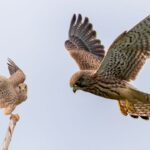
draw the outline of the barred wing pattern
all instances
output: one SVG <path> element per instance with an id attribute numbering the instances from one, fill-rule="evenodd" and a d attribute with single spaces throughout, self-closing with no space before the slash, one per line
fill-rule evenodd
<path id="1" fill-rule="evenodd" d="M 102 45 L 100 40 L 96 39 L 96 30 L 95 32 L 92 28 L 92 24 L 88 22 L 90 21 L 89 20 L 86 16 L 83 22 L 82 21 L 82 15 L 81 17 L 80 13 L 76 19 L 76 15 L 74 14 L 71 21 L 69 32 L 69 40 L 66 41 L 65 44 L 66 49 L 69 51 L 71 55 L 75 60 L 79 66 L 81 70 L 94 70 L 98 68 L 101 60 L 103 59 L 105 51 L 104 50 L 104 46 Z"/>
<path id="2" fill-rule="evenodd" d="M 148 16 L 134 27 L 130 30 L 127 32 L 122 33 L 113 43 L 110 47 L 102 63 L 97 72 L 99 74 L 105 76 L 109 78 L 110 76 L 113 77 L 123 80 L 128 80 L 126 81 L 134 80 L 141 68 L 144 64 L 146 60 L 150 55 L 150 16 Z"/>

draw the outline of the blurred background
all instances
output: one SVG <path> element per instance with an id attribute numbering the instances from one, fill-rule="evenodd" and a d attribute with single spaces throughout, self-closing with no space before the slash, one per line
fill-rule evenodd
<path id="1" fill-rule="evenodd" d="M 69 86 L 69 80 L 71 75 L 78 70 L 78 66 L 68 54 L 64 47 L 64 42 L 68 37 L 68 30 L 71 18 L 74 13 L 81 13 L 83 17 L 88 16 L 96 31 L 98 36 L 107 50 L 116 37 L 125 30 L 128 30 L 140 21 L 150 14 L 150 1 L 146 0 L 112 0 L 94 0 L 90 1 L 84 0 L 53 0 L 10 0 L 4 1 L 0 0 L 0 74 L 9 76 L 6 63 L 8 57 L 15 61 L 19 66 L 26 73 L 27 77 L 26 83 L 28 84 L 29 93 L 28 100 L 20 105 L 15 111 L 21 118 L 15 129 L 10 147 L 10 150 L 101 150 L 133 150 L 150 149 L 150 121 L 145 121 L 141 119 L 134 119 L 129 117 L 125 117 L 121 114 L 116 102 L 84 92 L 80 91 L 74 94 Z M 131 82 L 139 89 L 150 93 L 150 64 L 148 60 L 135 82 Z M 1 144 L 5 135 L 9 120 L 9 116 L 4 116 L 2 110 L 0 110 L 0 142 Z"/>

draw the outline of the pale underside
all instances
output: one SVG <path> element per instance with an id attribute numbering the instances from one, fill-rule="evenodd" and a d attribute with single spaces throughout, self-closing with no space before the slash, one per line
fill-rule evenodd
<path id="1" fill-rule="evenodd" d="M 124 32 L 113 42 L 105 56 L 104 46 L 102 45 L 100 40 L 96 39 L 96 31 L 94 31 L 92 25 L 86 17 L 82 23 L 82 17 L 83 16 L 79 15 L 76 20 L 76 16 L 74 15 L 71 22 L 69 32 L 69 40 L 65 41 L 65 46 L 71 55 L 75 60 L 79 66 L 80 70 L 93 70 L 97 76 L 102 76 L 106 79 L 113 78 L 119 81 L 128 82 L 131 80 L 134 80 L 147 59 L 150 55 L 150 16 L 147 17 L 130 30 Z M 142 116 L 145 119 L 150 116 L 150 102 L 146 103 L 143 101 L 132 101 L 132 99 L 128 99 L 124 100 L 120 99 L 117 99 L 121 110 L 124 115 L 128 115 L 129 114 L 134 117 Z"/>

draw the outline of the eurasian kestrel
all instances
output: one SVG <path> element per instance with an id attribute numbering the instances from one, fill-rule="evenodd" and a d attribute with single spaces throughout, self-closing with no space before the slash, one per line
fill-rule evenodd
<path id="1" fill-rule="evenodd" d="M 76 15 L 73 15 L 70 26 L 69 33 L 69 39 L 65 43 L 66 48 L 77 63 L 79 65 L 80 71 L 76 72 L 71 78 L 70 82 L 70 86 L 72 87 L 74 92 L 79 89 L 88 92 L 92 93 L 96 95 L 111 99 L 117 100 L 121 111 L 125 115 L 129 115 L 137 119 L 139 116 L 144 119 L 149 119 L 150 115 L 150 94 L 145 93 L 138 90 L 129 83 L 130 80 L 134 80 L 141 68 L 144 64 L 146 60 L 150 55 L 150 16 L 147 17 L 130 30 L 122 33 L 112 44 L 108 50 L 107 54 L 105 55 L 104 47 L 101 43 L 101 41 L 96 38 L 96 31 L 94 31 L 92 25 L 86 16 L 83 22 L 80 13 L 76 19 Z"/>
<path id="2" fill-rule="evenodd" d="M 21 103 L 27 99 L 27 85 L 24 83 L 25 79 L 25 75 L 21 69 L 10 59 L 8 59 L 8 68 L 10 73 L 10 77 L 9 78 L 3 77 L 5 76 L 0 76 L 0 108 L 4 108 L 4 112 L 6 115 L 11 114 L 13 110 L 14 110 L 17 105 Z"/>

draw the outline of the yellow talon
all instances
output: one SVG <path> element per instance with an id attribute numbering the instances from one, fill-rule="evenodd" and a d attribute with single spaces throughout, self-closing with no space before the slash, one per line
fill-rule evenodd
<path id="1" fill-rule="evenodd" d="M 118 102 L 121 113 L 126 116 L 128 115 L 128 111 L 125 105 L 124 106 L 124 101 L 119 100 Z"/>
<path id="2" fill-rule="evenodd" d="M 126 101 L 126 107 L 128 111 L 129 112 L 133 112 L 131 113 L 135 112 L 134 105 L 127 100 Z"/>

